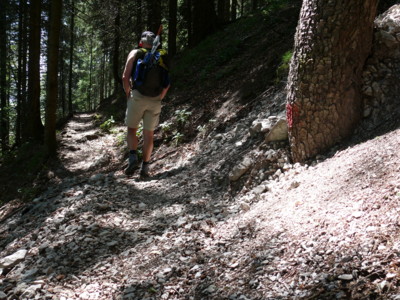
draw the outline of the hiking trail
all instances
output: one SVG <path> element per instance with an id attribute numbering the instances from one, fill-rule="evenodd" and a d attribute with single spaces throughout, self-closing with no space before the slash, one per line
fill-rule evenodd
<path id="1" fill-rule="evenodd" d="M 162 299 L 333 299 L 364 299 L 372 296 L 376 299 L 389 299 L 390 294 L 400 298 L 399 277 L 400 257 L 399 223 L 400 182 L 399 129 L 340 151 L 329 157 L 322 158 L 312 166 L 286 163 L 281 172 L 255 183 L 248 176 L 242 184 L 229 182 L 227 171 L 239 164 L 236 153 L 253 157 L 268 156 L 273 152 L 282 160 L 285 156 L 285 147 L 269 148 L 257 137 L 248 133 L 248 128 L 235 124 L 227 128 L 225 135 L 215 132 L 180 147 L 158 147 L 153 154 L 153 178 L 147 181 L 138 181 L 123 174 L 123 160 L 116 144 L 116 134 L 103 134 L 93 124 L 93 114 L 77 114 L 61 132 L 60 165 L 48 174 L 51 184 L 33 203 L 0 222 L 1 258 L 9 256 L 8 265 L 1 259 L 0 299 Z M 264 103 L 241 122 L 248 124 L 262 109 Z M 116 132 L 123 132 L 126 128 L 118 126 Z"/>

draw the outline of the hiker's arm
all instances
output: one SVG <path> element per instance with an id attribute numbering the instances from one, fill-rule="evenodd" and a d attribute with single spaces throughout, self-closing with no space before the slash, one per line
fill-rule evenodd
<path id="1" fill-rule="evenodd" d="M 122 77 L 124 91 L 125 91 L 127 98 L 129 98 L 131 88 L 130 83 L 130 79 L 132 71 L 133 65 L 137 51 L 138 50 L 132 50 L 129 54 L 127 59 L 124 71 Z"/>
<path id="2" fill-rule="evenodd" d="M 164 88 L 161 93 L 160 96 L 161 100 L 165 97 L 170 87 L 170 85 L 167 86 L 169 87 Z"/>

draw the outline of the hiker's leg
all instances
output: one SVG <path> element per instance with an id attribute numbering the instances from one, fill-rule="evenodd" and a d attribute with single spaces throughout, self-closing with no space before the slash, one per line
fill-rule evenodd
<path id="1" fill-rule="evenodd" d="M 136 134 L 137 130 L 137 128 L 132 128 L 128 127 L 127 136 L 127 142 L 129 150 L 137 150 L 138 144 L 138 138 Z"/>
<path id="2" fill-rule="evenodd" d="M 150 160 L 151 154 L 153 150 L 154 145 L 153 141 L 154 135 L 154 131 L 152 131 L 144 129 L 143 132 L 143 161 L 145 162 L 149 162 Z"/>
<path id="3" fill-rule="evenodd" d="M 140 122 L 143 117 L 145 106 L 143 105 L 143 101 L 141 101 L 132 96 L 127 101 L 127 107 L 125 119 L 125 123 L 127 127 L 127 142 L 129 150 L 137 150 L 138 144 L 138 138 L 136 135 L 137 129 L 139 128 Z M 133 91 L 132 94 L 133 95 L 135 91 Z"/>

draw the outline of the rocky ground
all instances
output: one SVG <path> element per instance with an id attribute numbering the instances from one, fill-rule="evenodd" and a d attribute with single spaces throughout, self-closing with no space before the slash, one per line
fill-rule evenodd
<path id="1" fill-rule="evenodd" d="M 282 115 L 285 95 L 279 90 L 268 90 L 257 98 L 257 105 L 240 108 L 247 112 L 238 120 L 238 101 L 233 94 L 192 142 L 178 146 L 162 145 L 154 150 L 152 168 L 152 179 L 144 181 L 136 177 L 128 178 L 123 174 L 124 160 L 119 143 L 125 128 L 116 125 L 111 134 L 102 133 L 94 123 L 92 114 L 77 114 L 61 133 L 60 162 L 48 167 L 46 174 L 47 189 L 29 205 L 19 206 L 12 202 L 0 208 L 0 299 L 400 299 L 400 178 L 399 129 L 348 147 L 334 150 L 328 155 L 306 165 L 291 164 L 286 142 L 266 142 L 265 137 Z"/>

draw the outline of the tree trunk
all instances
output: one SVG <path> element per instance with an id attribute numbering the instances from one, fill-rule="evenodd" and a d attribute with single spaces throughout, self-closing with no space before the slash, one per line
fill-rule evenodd
<path id="1" fill-rule="evenodd" d="M 193 42 L 193 10 L 192 12 L 193 6 L 193 1 L 191 0 L 184 0 L 183 5 L 183 17 L 185 25 L 187 32 L 187 42 L 189 47 L 192 47 L 194 43 Z"/>
<path id="2" fill-rule="evenodd" d="M 360 91 L 361 78 L 363 66 L 371 48 L 373 33 L 373 22 L 376 14 L 377 0 L 325 1 L 305 0 L 301 9 L 299 25 L 297 29 L 293 58 L 291 64 L 288 83 L 287 110 L 287 117 L 289 129 L 289 137 L 294 161 L 303 161 L 327 150 L 335 144 L 350 136 L 360 119 L 362 113 Z"/>
<path id="3" fill-rule="evenodd" d="M 41 0 L 32 0 L 30 6 L 30 18 L 29 49 L 28 83 L 28 117 L 28 122 L 27 126 L 29 139 L 31 138 L 37 141 L 42 141 L 44 129 L 41 119 L 40 102 L 40 52 L 41 30 L 40 26 L 41 20 Z"/>
<path id="4" fill-rule="evenodd" d="M 75 18 L 75 0 L 71 0 L 71 11 L 70 32 L 70 44 L 69 55 L 70 53 L 69 62 L 69 73 L 68 94 L 68 108 L 69 116 L 72 116 L 73 112 L 72 90 L 73 86 L 73 76 L 74 48 L 74 44 Z"/>
<path id="5" fill-rule="evenodd" d="M 6 152 L 9 146 L 9 112 L 7 93 L 7 49 L 8 45 L 7 36 L 7 7 L 8 5 L 6 0 L 0 0 L 0 8 L 1 6 L 0 15 L 0 75 L 0 112 L 1 110 L 0 119 L 0 129 L 1 149 L 3 153 Z"/>
<path id="6" fill-rule="evenodd" d="M 100 104 L 105 97 L 104 95 L 105 87 L 105 74 L 106 70 L 105 65 L 105 55 L 104 53 L 101 59 L 99 74 L 100 81 L 99 86 L 99 102 Z"/>
<path id="7" fill-rule="evenodd" d="M 108 73 L 109 75 L 109 64 L 108 53 L 105 53 L 105 58 L 104 75 L 104 92 L 105 98 L 108 98 L 109 94 L 109 90 L 108 85 L 109 79 Z"/>
<path id="8" fill-rule="evenodd" d="M 149 0 L 148 3 L 148 15 L 147 22 L 148 30 L 149 30 L 155 33 L 157 32 L 161 23 L 161 0 Z"/>
<path id="9" fill-rule="evenodd" d="M 137 0 L 136 3 L 135 7 L 136 11 L 136 23 L 135 30 L 137 39 L 139 40 L 142 32 L 143 26 L 143 20 L 142 16 L 143 10 L 143 5 L 142 0 Z"/>
<path id="10" fill-rule="evenodd" d="M 119 58 L 120 51 L 119 53 L 121 38 L 121 27 L 120 29 L 121 15 L 120 13 L 121 5 L 119 1 L 118 4 L 117 13 L 114 20 L 114 38 L 113 59 L 113 67 L 114 89 L 114 94 L 116 95 L 118 91 L 122 86 L 122 79 L 119 74 L 120 74 L 120 56 Z"/>
<path id="11" fill-rule="evenodd" d="M 27 118 L 28 115 L 27 110 L 27 72 L 28 58 L 27 54 L 28 50 L 28 7 L 26 1 L 22 1 L 20 6 L 23 10 L 22 43 L 22 63 L 21 72 L 22 70 L 21 79 L 21 100 L 20 119 L 19 123 L 21 128 L 21 141 L 24 142 L 28 139 Z"/>
<path id="12" fill-rule="evenodd" d="M 91 94 L 92 88 L 92 78 L 93 60 L 93 40 L 91 37 L 90 44 L 90 53 L 89 72 L 89 84 L 87 93 L 87 97 L 88 111 L 93 111 L 91 110 L 95 107 L 94 106 L 92 102 L 92 92 Z M 93 33 L 90 35 L 93 36 Z"/>
<path id="13" fill-rule="evenodd" d="M 21 118 L 22 108 L 21 110 L 22 104 L 22 72 L 23 68 L 22 64 L 23 60 L 23 45 L 24 41 L 23 39 L 24 17 L 24 1 L 21 1 L 19 6 L 18 17 L 18 59 L 17 80 L 16 84 L 17 94 L 16 118 L 15 127 L 15 144 L 19 146 L 21 143 Z"/>
<path id="14" fill-rule="evenodd" d="M 212 33 L 216 30 L 217 26 L 216 27 L 217 19 L 213 0 L 194 0 L 193 21 L 193 44 L 192 46 L 196 45 L 201 41 L 208 35 Z"/>
<path id="15" fill-rule="evenodd" d="M 60 50 L 59 64 L 60 70 L 60 85 L 59 92 L 61 111 L 62 117 L 64 118 L 66 114 L 66 106 L 65 91 L 66 87 L 65 76 L 65 60 L 64 58 L 65 52 L 64 48 Z"/>
<path id="16" fill-rule="evenodd" d="M 234 21 L 237 19 L 237 8 L 238 4 L 237 0 L 232 0 L 231 9 L 231 20 Z"/>
<path id="17" fill-rule="evenodd" d="M 229 0 L 218 0 L 217 3 L 217 8 L 218 20 L 220 24 L 224 24 L 228 22 L 229 20 Z"/>
<path id="18" fill-rule="evenodd" d="M 46 109 L 45 120 L 46 118 L 45 127 L 45 143 L 49 156 L 55 156 L 57 147 L 56 136 L 57 107 L 58 89 L 58 69 L 59 47 L 62 7 L 62 0 L 52 0 L 50 12 L 50 23 L 48 45 L 47 80 L 48 78 Z"/>
<path id="19" fill-rule="evenodd" d="M 174 56 L 176 53 L 177 49 L 176 45 L 177 31 L 177 0 L 169 0 L 169 15 L 168 36 L 168 51 L 170 56 Z"/>

